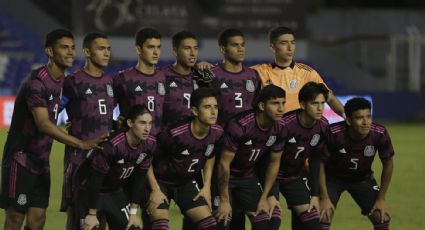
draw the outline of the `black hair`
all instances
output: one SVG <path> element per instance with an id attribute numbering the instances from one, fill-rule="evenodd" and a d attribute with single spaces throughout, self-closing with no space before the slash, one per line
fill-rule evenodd
<path id="1" fill-rule="evenodd" d="M 344 107 L 344 109 L 345 113 L 348 118 L 351 118 L 353 113 L 358 110 L 368 109 L 371 110 L 371 103 L 367 100 L 365 98 L 359 97 L 354 97 L 347 101 Z"/>
<path id="2" fill-rule="evenodd" d="M 72 32 L 68 31 L 70 30 L 62 29 L 56 29 L 51 31 L 46 35 L 45 42 L 45 47 L 52 47 L 57 41 L 58 40 L 65 37 L 68 38 L 74 39 Z"/>
<path id="3" fill-rule="evenodd" d="M 254 106 L 255 109 L 258 110 L 258 104 L 261 102 L 265 103 L 269 100 L 272 99 L 281 98 L 285 98 L 286 96 L 286 91 L 281 88 L 275 85 L 271 84 L 270 84 L 261 89 L 255 99 Z"/>
<path id="4" fill-rule="evenodd" d="M 157 39 L 161 39 L 162 35 L 156 30 L 152 28 L 142 28 L 136 33 L 135 38 L 135 45 L 138 46 L 142 46 L 144 42 L 148 39 L 153 39 L 153 38 Z"/>
<path id="5" fill-rule="evenodd" d="M 286 34 L 290 34 L 295 36 L 293 30 L 287 27 L 279 26 L 274 28 L 269 31 L 269 42 L 271 43 L 275 43 L 280 36 Z"/>
<path id="6" fill-rule="evenodd" d="M 141 104 L 138 104 L 131 106 L 126 116 L 123 120 L 117 120 L 114 125 L 114 130 L 128 131 L 129 129 L 127 122 L 129 119 L 133 121 L 139 116 L 147 113 L 152 115 L 152 114 L 146 106 Z"/>
<path id="7" fill-rule="evenodd" d="M 304 102 L 313 101 L 319 94 L 323 94 L 324 97 L 326 102 L 328 98 L 329 89 L 328 91 L 327 87 L 322 83 L 311 82 L 313 81 L 306 83 L 300 90 L 298 96 L 299 103 L 300 102 Z"/>
<path id="8" fill-rule="evenodd" d="M 221 32 L 220 33 L 218 37 L 218 42 L 219 46 L 226 46 L 228 43 L 229 38 L 237 36 L 241 36 L 244 37 L 244 35 L 240 30 L 232 28 L 228 28 L 230 29 L 226 29 Z"/>
<path id="9" fill-rule="evenodd" d="M 195 107 L 198 108 L 203 98 L 213 97 L 217 99 L 217 94 L 216 90 L 209 88 L 204 87 L 200 87 L 192 92 L 190 99 L 190 103 L 191 107 Z"/>
<path id="10" fill-rule="evenodd" d="M 83 48 L 89 48 L 91 44 L 94 40 L 98 38 L 102 38 L 106 39 L 109 37 L 105 34 L 100 32 L 90 32 L 86 34 L 83 40 Z"/>
<path id="11" fill-rule="evenodd" d="M 179 32 L 178 32 L 173 35 L 172 38 L 172 44 L 173 48 L 177 48 L 184 39 L 191 38 L 195 40 L 199 40 L 198 39 L 196 36 L 196 35 L 189 31 L 184 30 Z"/>

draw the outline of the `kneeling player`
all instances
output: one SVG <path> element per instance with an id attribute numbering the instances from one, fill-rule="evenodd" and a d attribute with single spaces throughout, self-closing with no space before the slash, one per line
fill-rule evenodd
<path id="1" fill-rule="evenodd" d="M 368 215 L 376 230 L 383 229 L 389 229 L 390 216 L 387 204 L 385 201 L 385 196 L 390 184 L 393 168 L 393 158 L 394 152 L 388 132 L 383 126 L 373 123 L 371 117 L 371 106 L 370 102 L 363 98 L 353 98 L 346 103 L 345 108 L 347 120 L 331 125 L 329 134 L 328 153 L 326 164 L 321 166 L 321 204 L 322 208 L 321 223 L 321 229 L 329 229 L 335 208 L 342 192 L 348 191 L 355 201 L 360 207 L 363 215 Z M 378 186 L 371 168 L 375 155 L 378 150 L 380 159 L 383 165 L 383 169 L 381 175 L 381 187 Z"/>
<path id="2" fill-rule="evenodd" d="M 239 203 L 246 214 L 250 218 L 252 229 L 266 229 L 269 225 L 269 216 L 275 207 L 269 207 L 267 200 L 270 191 L 273 185 L 279 170 L 280 159 L 282 154 L 283 134 L 283 126 L 280 122 L 283 115 L 285 100 L 285 90 L 273 85 L 269 85 L 261 90 L 257 98 L 255 110 L 250 110 L 240 113 L 230 120 L 226 129 L 223 141 L 223 148 L 218 169 L 218 177 L 220 192 L 220 203 L 216 215 L 219 221 L 223 219 L 225 228 L 231 216 L 232 210 L 230 203 L 229 193 L 231 193 L 231 198 Z M 267 169 L 266 177 L 263 190 L 255 172 L 255 164 L 263 157 L 270 153 L 270 160 Z M 279 228 L 278 224 L 275 229 Z"/>
<path id="3" fill-rule="evenodd" d="M 324 104 L 327 100 L 328 91 L 325 85 L 313 82 L 309 82 L 301 88 L 298 98 L 300 103 L 301 109 L 290 112 L 284 115 L 283 119 L 287 132 L 279 174 L 280 191 L 285 198 L 288 206 L 296 215 L 294 223 L 299 223 L 301 229 L 319 229 L 319 177 L 320 159 L 325 145 L 326 137 L 329 128 L 328 121 L 322 116 L 324 108 Z M 309 174 L 311 190 L 303 179 L 303 173 L 304 165 L 307 159 L 309 160 Z M 293 223 L 293 229 L 297 228 Z"/>
<path id="4" fill-rule="evenodd" d="M 130 108 L 126 121 L 127 128 L 127 132 L 119 132 L 111 136 L 108 141 L 101 144 L 102 150 L 98 150 L 92 153 L 79 169 L 76 176 L 82 181 L 75 194 L 76 216 L 79 220 L 81 224 L 79 229 L 91 229 L 99 225 L 97 217 L 100 213 L 105 217 L 110 229 L 127 229 L 133 226 L 142 228 L 142 224 L 137 214 L 138 209 L 142 194 L 147 171 L 151 164 L 154 151 L 156 147 L 156 139 L 149 135 L 152 125 L 152 116 L 147 108 L 141 105 L 136 105 Z"/>
<path id="5" fill-rule="evenodd" d="M 152 229 L 169 229 L 168 222 L 168 211 L 169 205 L 167 201 L 173 198 L 183 213 L 190 218 L 192 222 L 196 223 L 197 229 L 216 229 L 216 221 L 211 212 L 211 206 L 210 202 L 211 196 L 210 188 L 211 184 L 211 177 L 215 158 L 213 152 L 215 144 L 221 139 L 223 129 L 219 126 L 215 124 L 217 120 L 218 110 L 216 95 L 214 90 L 207 88 L 200 88 L 192 92 L 190 99 L 190 104 L 194 117 L 190 119 L 176 124 L 168 128 L 159 134 L 158 140 L 160 149 L 160 153 L 159 162 L 154 164 L 154 175 L 148 174 L 151 191 L 147 210 L 150 215 Z M 194 176 L 203 171 L 203 187 L 199 188 Z"/>

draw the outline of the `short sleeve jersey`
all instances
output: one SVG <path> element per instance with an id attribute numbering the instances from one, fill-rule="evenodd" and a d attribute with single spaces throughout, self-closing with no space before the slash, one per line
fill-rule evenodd
<path id="1" fill-rule="evenodd" d="M 151 134 L 155 135 L 160 131 L 163 111 L 165 91 L 165 77 L 162 71 L 156 69 L 154 73 L 150 75 L 142 73 L 134 67 L 132 67 L 119 73 L 118 75 L 114 77 L 113 84 L 114 94 L 120 110 L 121 115 L 125 117 L 131 106 L 138 104 L 144 104 L 152 112 L 154 125 L 152 128 Z"/>
<path id="2" fill-rule="evenodd" d="M 257 72 L 250 68 L 244 66 L 241 72 L 235 74 L 224 69 L 222 65 L 217 65 L 211 69 L 216 77 L 212 84 L 213 87 L 219 91 L 219 114 L 218 123 L 223 126 L 225 125 L 230 118 L 241 112 L 252 109 L 252 102 L 254 98 L 257 87 L 259 87 L 259 78 Z"/>
<path id="3" fill-rule="evenodd" d="M 165 76 L 165 86 L 166 92 L 164 102 L 163 125 L 165 127 L 177 122 L 181 120 L 185 120 L 193 115 L 190 108 L 190 97 L 193 90 L 197 89 L 198 85 L 194 79 L 193 81 L 193 76 L 192 72 L 187 75 L 182 75 L 178 73 L 173 69 L 172 64 L 161 69 Z"/>
<path id="4" fill-rule="evenodd" d="M 21 165 L 34 173 L 44 173 L 49 172 L 49 157 L 53 139 L 49 136 L 39 131 L 37 127 L 32 114 L 32 110 L 36 108 L 46 108 L 48 112 L 48 117 L 51 122 L 56 124 L 57 120 L 59 104 L 62 96 L 63 76 L 59 81 L 52 78 L 46 65 L 32 71 L 29 77 L 24 80 L 18 93 L 16 99 L 10 128 L 5 146 L 3 161 L 4 164 L 13 158 Z"/>
<path id="5" fill-rule="evenodd" d="M 218 125 L 212 125 L 207 136 L 202 139 L 198 139 L 193 135 L 190 127 L 191 125 L 191 119 L 174 125 L 161 132 L 158 137 L 158 144 L 161 148 L 160 153 L 160 158 L 158 163 L 155 167 L 155 172 L 157 179 L 163 183 L 175 186 L 184 184 L 194 179 L 197 174 L 203 169 L 207 159 L 214 157 L 214 148 L 221 138 L 223 133 L 222 127 Z"/>
<path id="6" fill-rule="evenodd" d="M 348 134 L 348 128 L 344 121 L 330 125 L 329 139 L 327 147 L 328 151 L 327 152 L 326 173 L 328 177 L 340 179 L 349 182 L 356 182 L 364 180 L 372 176 L 373 175 L 372 164 L 377 151 L 380 158 L 383 162 L 394 155 L 394 151 L 390 137 L 387 130 L 382 126 L 378 124 L 372 123 L 369 134 L 363 139 L 357 140 L 352 139 Z"/>
<path id="7" fill-rule="evenodd" d="M 244 112 L 239 114 L 230 120 L 226 128 L 223 138 L 223 148 L 227 150 L 236 153 L 230 165 L 230 175 L 232 179 L 245 178 L 250 178 L 255 176 L 255 164 L 266 154 L 270 154 L 270 152 L 282 152 L 284 137 L 282 136 L 284 127 L 282 121 L 276 121 L 270 129 L 266 130 L 260 129 L 257 123 L 254 111 L 251 110 Z"/>
<path id="8" fill-rule="evenodd" d="M 291 65 L 285 68 L 280 67 L 275 64 L 261 64 L 250 67 L 257 71 L 260 77 L 262 87 L 263 87 L 269 84 L 273 84 L 280 87 L 285 90 L 286 94 L 285 112 L 289 112 L 300 108 L 298 100 L 298 95 L 301 88 L 307 83 L 311 81 L 325 84 L 323 80 L 317 72 L 306 64 L 292 62 Z"/>
<path id="9" fill-rule="evenodd" d="M 279 179 L 295 178 L 301 176 L 305 162 L 312 154 L 319 154 L 322 159 L 324 154 L 327 136 L 329 129 L 329 124 L 326 118 L 323 117 L 319 120 L 311 127 L 307 128 L 302 126 L 299 120 L 299 114 L 302 110 L 295 110 L 284 115 L 282 120 L 286 128 L 286 141 L 285 139 L 283 154 L 281 160 L 280 170 L 278 176 Z"/>
<path id="10" fill-rule="evenodd" d="M 128 143 L 125 132 L 121 132 L 114 135 L 107 141 L 101 144 L 102 150 L 98 150 L 96 151 L 91 163 L 91 168 L 105 175 L 105 177 L 102 185 L 102 189 L 113 189 L 118 187 L 123 183 L 136 171 L 142 172 L 146 174 L 152 162 L 156 147 L 156 137 L 150 136 L 145 140 L 141 141 L 138 146 L 133 147 Z"/>

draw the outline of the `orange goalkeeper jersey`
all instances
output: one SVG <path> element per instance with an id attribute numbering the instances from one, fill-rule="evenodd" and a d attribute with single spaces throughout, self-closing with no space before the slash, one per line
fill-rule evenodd
<path id="1" fill-rule="evenodd" d="M 261 88 L 269 84 L 273 84 L 282 88 L 285 90 L 286 94 L 285 112 L 293 111 L 300 108 L 298 98 L 298 94 L 301 88 L 308 82 L 313 81 L 318 83 L 322 83 L 326 85 L 323 80 L 317 72 L 306 64 L 292 62 L 289 66 L 284 68 L 276 65 L 277 64 L 261 64 L 250 67 L 255 69 L 259 74 L 261 81 Z"/>

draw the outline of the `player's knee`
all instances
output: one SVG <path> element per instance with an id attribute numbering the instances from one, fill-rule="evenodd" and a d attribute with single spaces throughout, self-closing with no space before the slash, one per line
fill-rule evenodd
<path id="1" fill-rule="evenodd" d="M 7 209 L 6 213 L 5 224 L 6 227 L 20 228 L 25 218 L 25 214 L 23 214 L 12 209 Z"/>
<path id="2" fill-rule="evenodd" d="M 380 224 L 381 222 L 381 215 L 379 211 L 374 211 L 370 216 L 369 214 L 369 218 L 373 224 Z M 385 214 L 384 221 L 385 222 L 390 222 L 390 216 L 386 215 Z"/>
<path id="3" fill-rule="evenodd" d="M 27 216 L 27 226 L 30 229 L 34 230 L 43 229 L 46 219 L 46 213 L 42 211 L 38 212 L 29 212 Z"/>
<path id="4" fill-rule="evenodd" d="M 196 223 L 197 227 L 197 229 L 204 230 L 211 230 L 216 229 L 217 224 L 216 220 L 212 215 L 201 220 Z"/>

